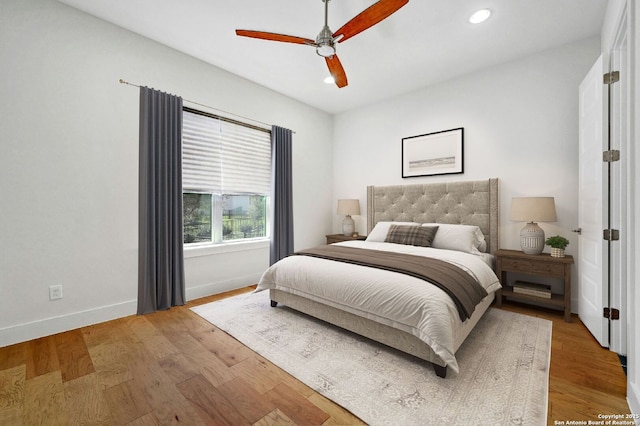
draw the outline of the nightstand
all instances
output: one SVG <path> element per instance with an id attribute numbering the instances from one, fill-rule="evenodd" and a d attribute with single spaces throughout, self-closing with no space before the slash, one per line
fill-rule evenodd
<path id="1" fill-rule="evenodd" d="M 332 244 L 338 242 L 356 240 L 366 240 L 366 236 L 360 235 L 356 237 L 350 236 L 346 236 L 342 234 L 329 234 L 331 235 L 326 235 L 326 238 L 327 244 Z"/>
<path id="2" fill-rule="evenodd" d="M 548 254 L 530 255 L 514 250 L 496 250 L 496 274 L 504 287 L 496 293 L 496 306 L 501 308 L 503 296 L 515 300 L 523 302 L 538 302 L 564 311 L 564 318 L 565 322 L 571 322 L 571 265 L 575 262 L 571 254 L 560 258 L 552 257 Z M 562 278 L 564 285 L 564 294 L 553 293 L 550 299 L 541 298 L 524 294 L 514 293 L 513 288 L 507 284 L 507 272 L 515 272 L 532 276 Z"/>

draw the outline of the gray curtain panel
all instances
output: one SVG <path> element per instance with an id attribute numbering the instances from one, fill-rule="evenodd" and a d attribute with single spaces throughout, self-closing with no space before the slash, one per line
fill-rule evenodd
<path id="1" fill-rule="evenodd" d="M 185 286 L 183 252 L 182 163 L 182 98 L 144 87 L 140 87 L 139 159 L 139 217 L 138 314 L 144 314 L 168 309 L 172 306 L 185 305 Z"/>
<path id="2" fill-rule="evenodd" d="M 271 221 L 272 232 L 270 244 L 270 264 L 273 264 L 279 260 L 293 253 L 293 211 L 292 188 L 292 131 L 278 126 L 272 126 L 272 198 Z"/>

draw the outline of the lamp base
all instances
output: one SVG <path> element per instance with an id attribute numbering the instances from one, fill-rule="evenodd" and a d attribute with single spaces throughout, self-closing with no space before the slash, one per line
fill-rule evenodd
<path id="1" fill-rule="evenodd" d="M 545 234 L 543 229 L 539 227 L 537 223 L 533 222 L 529 222 L 523 227 L 520 233 L 520 242 L 522 250 L 525 254 L 529 254 L 536 255 L 542 253 L 545 243 Z"/>
<path id="2" fill-rule="evenodd" d="M 355 223 L 351 216 L 350 215 L 346 215 L 344 219 L 343 218 L 342 227 L 344 236 L 352 236 L 355 231 Z"/>

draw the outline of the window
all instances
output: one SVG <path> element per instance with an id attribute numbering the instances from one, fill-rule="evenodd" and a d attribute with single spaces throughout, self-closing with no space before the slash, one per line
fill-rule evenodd
<path id="1" fill-rule="evenodd" d="M 271 172 L 271 138 L 270 131 L 190 109 L 186 107 L 183 112 L 183 184 L 184 244 L 223 243 L 229 241 L 267 237 L 267 220 Z"/>

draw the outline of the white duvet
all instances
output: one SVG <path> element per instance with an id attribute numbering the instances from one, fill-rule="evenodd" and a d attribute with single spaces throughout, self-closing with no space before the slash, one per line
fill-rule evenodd
<path id="1" fill-rule="evenodd" d="M 440 356 L 454 374 L 459 373 L 455 353 L 455 333 L 463 324 L 453 301 L 443 290 L 420 279 L 394 272 L 306 256 L 290 256 L 274 264 L 263 274 L 256 291 L 275 289 L 305 297 L 404 331 L 414 335 L 429 345 L 436 354 Z M 500 283 L 485 256 L 455 251 L 378 242 L 360 241 L 347 241 L 338 245 L 396 252 L 437 258 L 455 264 L 475 277 L 490 295 L 500 288 Z"/>

